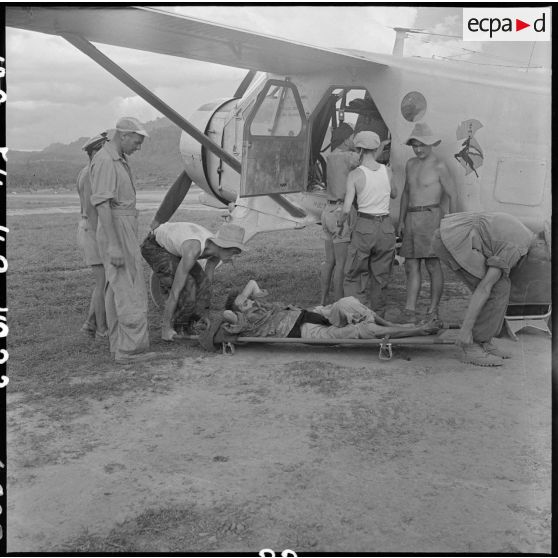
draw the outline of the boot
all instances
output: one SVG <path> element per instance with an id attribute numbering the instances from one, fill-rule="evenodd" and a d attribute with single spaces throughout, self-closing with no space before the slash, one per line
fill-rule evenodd
<path id="1" fill-rule="evenodd" d="M 461 348 L 461 353 L 460 358 L 461 362 L 471 364 L 478 366 L 488 367 L 501 366 L 503 365 L 503 361 L 501 357 L 496 356 L 488 352 L 480 345 L 474 342 L 472 345 L 466 346 Z"/>
<path id="2" fill-rule="evenodd" d="M 494 344 L 492 340 L 480 343 L 481 347 L 488 353 L 503 359 L 511 359 L 511 354 L 499 348 Z"/>

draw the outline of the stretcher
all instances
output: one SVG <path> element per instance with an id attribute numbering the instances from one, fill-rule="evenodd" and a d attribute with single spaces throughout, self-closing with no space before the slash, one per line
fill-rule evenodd
<path id="1" fill-rule="evenodd" d="M 235 355 L 236 345 L 259 344 L 296 344 L 328 346 L 356 346 L 379 347 L 378 356 L 380 360 L 390 360 L 393 355 L 393 347 L 407 345 L 411 346 L 428 345 L 454 345 L 458 327 L 453 324 L 440 330 L 437 334 L 425 336 L 394 338 L 387 336 L 382 338 L 362 339 L 322 339 L 263 337 L 249 337 L 239 336 L 221 343 L 221 353 L 227 355 Z M 193 335 L 186 338 L 190 339 L 198 339 L 198 336 Z"/>

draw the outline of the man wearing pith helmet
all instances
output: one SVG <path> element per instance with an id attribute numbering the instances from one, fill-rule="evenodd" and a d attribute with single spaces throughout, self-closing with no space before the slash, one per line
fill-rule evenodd
<path id="1" fill-rule="evenodd" d="M 348 216 L 355 197 L 357 204 L 357 216 L 349 246 L 344 286 L 345 296 L 356 296 L 363 304 L 367 304 L 382 318 L 385 312 L 386 291 L 394 259 L 396 238 L 393 224 L 389 215 L 390 198 L 397 198 L 397 191 L 391 181 L 391 170 L 376 161 L 377 151 L 381 144 L 379 136 L 373 131 L 362 131 L 354 136 L 354 145 L 360 155 L 360 165 L 349 174 L 347 182 L 347 190 L 339 223 L 340 228 Z"/>
<path id="2" fill-rule="evenodd" d="M 116 362 L 124 364 L 153 358 L 157 354 L 148 352 L 149 344 L 147 321 L 147 293 L 143 275 L 143 266 L 137 238 L 138 214 L 136 207 L 136 194 L 128 157 L 140 148 L 148 134 L 138 120 L 132 117 L 122 117 L 117 122 L 113 138 L 95 156 L 91 165 L 92 194 L 91 201 L 97 209 L 99 220 L 97 235 L 99 250 L 104 263 L 107 282 L 105 301 L 111 353 L 115 356 Z"/>
<path id="3" fill-rule="evenodd" d="M 91 194 L 90 165 L 94 156 L 108 140 L 107 133 L 104 132 L 88 139 L 82 147 L 89 157 L 88 164 L 82 168 L 77 181 L 77 189 L 80 200 L 81 214 L 77 235 L 78 244 L 83 251 L 86 264 L 91 267 L 95 281 L 95 286 L 92 294 L 87 319 L 80 330 L 98 340 L 108 337 L 107 329 L 104 298 L 105 286 L 105 275 L 103 263 L 99 252 L 96 237 L 96 233 L 98 218 L 97 212 L 90 200 Z"/>

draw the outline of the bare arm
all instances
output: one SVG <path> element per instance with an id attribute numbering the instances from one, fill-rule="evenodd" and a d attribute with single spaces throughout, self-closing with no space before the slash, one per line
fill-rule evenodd
<path id="1" fill-rule="evenodd" d="M 453 213 L 457 211 L 457 199 L 455 185 L 453 178 L 447 166 L 444 162 L 440 162 L 438 166 L 440 184 L 441 184 L 444 192 L 449 199 L 449 212 Z"/>
<path id="2" fill-rule="evenodd" d="M 106 200 L 96 206 L 98 217 L 108 238 L 108 254 L 110 259 L 110 263 L 116 267 L 120 267 L 125 265 L 124 257 L 120 242 L 114 226 L 110 204 L 110 200 Z"/>
<path id="3" fill-rule="evenodd" d="M 356 182 L 358 175 L 356 169 L 349 173 L 347 180 L 347 187 L 344 201 L 341 214 L 339 218 L 337 223 L 340 229 L 342 227 L 351 209 L 353 201 L 355 197 L 356 193 Z"/>
<path id="4" fill-rule="evenodd" d="M 172 320 L 178 301 L 179 296 L 181 291 L 184 287 L 188 274 L 201 253 L 201 245 L 199 241 L 195 240 L 187 240 L 181 245 L 180 249 L 182 257 L 175 273 L 173 283 L 163 311 L 162 322 L 162 338 L 166 340 L 171 340 L 176 334 L 172 326 Z"/>
<path id="5" fill-rule="evenodd" d="M 247 300 L 251 298 L 257 298 L 265 296 L 268 294 L 266 290 L 260 288 L 255 280 L 249 280 L 240 294 L 235 299 L 235 304 L 242 305 Z M 229 310 L 224 310 L 223 315 L 224 319 L 230 324 L 236 325 L 239 321 L 239 316 L 235 311 Z"/>
<path id="6" fill-rule="evenodd" d="M 402 234 L 407 213 L 409 201 L 409 191 L 408 172 L 409 162 L 407 162 L 405 173 L 405 183 L 400 202 L 400 208 L 399 219 L 397 227 L 397 232 L 400 236 Z"/>
<path id="7" fill-rule="evenodd" d="M 375 316 L 375 323 L 383 327 L 382 335 L 388 335 L 393 338 L 429 335 L 436 332 L 441 328 L 437 325 L 425 324 L 418 326 L 405 326 L 393 323 L 378 316 Z"/>
<path id="8" fill-rule="evenodd" d="M 393 179 L 393 174 L 390 168 L 386 166 L 386 169 L 390 183 L 390 198 L 395 200 L 396 196 L 397 198 L 398 192 Z"/>
<path id="9" fill-rule="evenodd" d="M 78 178 L 76 183 L 76 187 L 80 200 L 80 211 L 81 215 L 83 215 L 85 207 L 84 202 L 82 198 L 83 194 L 82 190 L 80 186 L 81 186 L 80 181 L 81 183 L 83 170 L 79 172 Z"/>
<path id="10" fill-rule="evenodd" d="M 486 273 L 477 286 L 471 297 L 456 343 L 457 346 L 469 345 L 473 343 L 472 330 L 480 312 L 488 299 L 492 289 L 496 282 L 500 279 L 502 272 L 499 268 L 489 267 Z"/>
<path id="11" fill-rule="evenodd" d="M 248 282 L 242 291 L 237 297 L 236 300 L 240 303 L 252 298 L 257 298 L 265 296 L 269 293 L 264 289 L 261 289 L 255 280 L 249 280 Z"/>
<path id="12" fill-rule="evenodd" d="M 229 310 L 225 310 L 223 313 L 223 317 L 228 323 L 232 324 L 236 324 L 238 321 L 238 317 L 234 311 Z"/>
<path id="13" fill-rule="evenodd" d="M 214 273 L 215 268 L 219 264 L 220 260 L 218 257 L 213 256 L 209 258 L 208 257 L 207 262 L 205 268 L 205 272 L 207 276 L 210 283 L 213 283 Z"/>

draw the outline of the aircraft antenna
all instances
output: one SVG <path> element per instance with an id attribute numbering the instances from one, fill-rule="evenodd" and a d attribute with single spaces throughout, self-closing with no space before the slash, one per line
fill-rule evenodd
<path id="1" fill-rule="evenodd" d="M 545 67 L 543 66 L 525 66 L 511 65 L 488 63 L 476 62 L 469 60 L 459 60 L 460 63 L 465 63 L 482 66 L 498 67 L 503 68 L 524 69 L 528 70 L 529 68 L 534 69 L 540 69 Z M 438 56 L 434 55 L 432 58 L 442 60 L 455 61 L 452 57 Z"/>
<path id="2" fill-rule="evenodd" d="M 462 51 L 454 55 L 449 55 L 445 58 L 449 59 L 460 56 L 463 56 L 467 54 L 480 55 L 486 58 L 491 58 L 508 62 L 513 62 L 516 60 L 514 59 L 497 55 L 487 52 L 471 49 L 466 48 L 451 44 L 444 43 L 444 48 L 457 50 Z M 425 40 L 420 41 L 423 43 L 436 45 L 441 43 L 436 43 L 431 41 Z M 504 66 L 507 67 L 519 67 L 516 65 L 511 66 Z M 442 58 L 439 54 L 438 57 Z"/>
<path id="3" fill-rule="evenodd" d="M 392 29 L 396 32 L 396 36 L 394 46 L 392 52 L 394 56 L 403 57 L 404 45 L 405 39 L 407 38 L 409 33 L 418 34 L 432 35 L 444 37 L 455 38 L 462 38 L 458 35 L 442 34 L 418 29 L 399 27 L 393 27 Z"/>
<path id="4" fill-rule="evenodd" d="M 449 44 L 444 44 L 445 48 L 463 51 L 462 53 L 444 56 L 435 54 L 431 57 L 435 59 L 453 61 L 458 57 L 469 53 L 473 55 L 480 55 L 484 57 L 510 62 L 515 62 L 511 58 L 500 56 L 485 52 Z M 458 61 L 481 66 L 489 66 L 505 68 L 524 69 L 528 72 L 529 69 L 537 69 L 544 68 L 544 66 L 532 66 L 531 64 L 536 44 L 534 41 L 530 50 L 529 60 L 526 65 L 494 63 L 484 63 L 471 60 L 460 60 Z M 463 37 L 456 35 L 446 34 L 431 32 L 419 29 L 399 28 L 393 28 L 397 34 L 401 35 L 401 41 L 408 37 L 408 33 L 412 34 L 429 35 L 445 37 L 461 39 Z M 396 43 L 393 54 L 395 55 L 396 45 L 401 53 L 396 55 L 402 56 L 402 46 L 397 44 L 398 38 L 396 34 Z M 438 44 L 424 39 L 420 39 L 421 43 Z"/>
<path id="5" fill-rule="evenodd" d="M 411 30 L 407 28 L 401 28 L 397 27 L 393 28 L 396 33 L 395 41 L 392 53 L 394 56 L 403 57 L 404 45 L 405 38 L 407 38 L 407 32 Z"/>
<path id="6" fill-rule="evenodd" d="M 536 43 L 534 42 L 533 41 L 532 45 L 528 62 L 526 72 L 527 73 L 531 65 L 531 62 L 533 55 Z"/>

